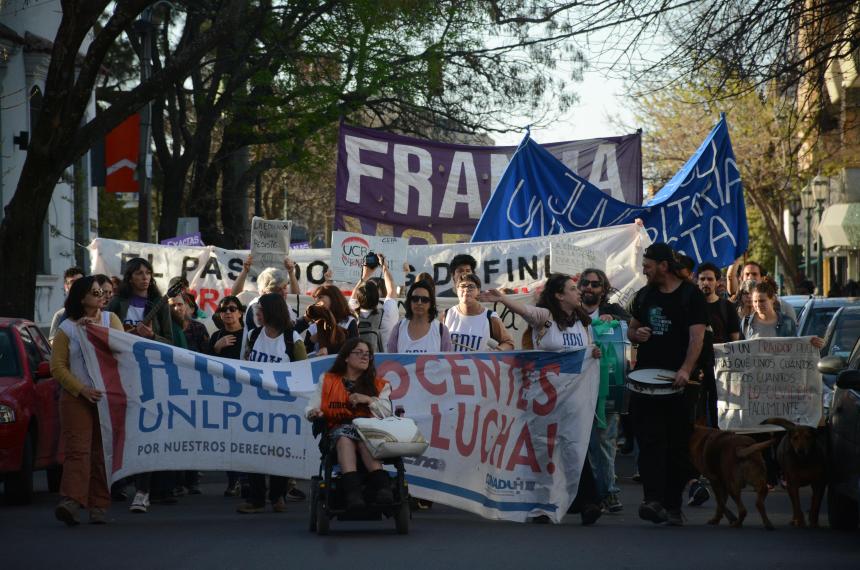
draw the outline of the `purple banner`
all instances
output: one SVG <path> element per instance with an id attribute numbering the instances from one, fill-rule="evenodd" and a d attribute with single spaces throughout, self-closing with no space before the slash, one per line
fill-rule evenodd
<path id="1" fill-rule="evenodd" d="M 158 242 L 162 245 L 175 246 L 203 246 L 206 244 L 202 241 L 201 232 L 195 232 L 195 233 L 169 238 Z"/>
<path id="2" fill-rule="evenodd" d="M 496 147 L 451 144 L 425 140 L 342 124 L 340 128 L 336 188 L 335 229 L 372 235 L 390 235 L 410 238 L 410 244 L 468 242 L 488 200 L 516 149 L 513 145 Z M 635 133 L 630 135 L 554 143 L 542 146 L 572 170 L 614 198 L 638 206 L 642 201 L 641 134 Z"/>

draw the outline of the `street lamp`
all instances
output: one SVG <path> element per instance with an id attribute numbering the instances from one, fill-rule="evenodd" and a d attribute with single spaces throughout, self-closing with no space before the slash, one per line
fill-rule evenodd
<path id="1" fill-rule="evenodd" d="M 824 294 L 823 287 L 823 245 L 820 228 L 824 209 L 824 204 L 828 201 L 830 192 L 830 185 L 829 178 L 819 175 L 812 180 L 812 190 L 813 196 L 817 205 L 818 221 L 818 265 L 817 269 L 818 279 L 821 294 Z"/>
<path id="2" fill-rule="evenodd" d="M 804 272 L 807 280 L 811 278 L 811 274 L 810 270 L 811 264 L 811 230 L 812 212 L 815 206 L 815 202 L 811 188 L 808 184 L 801 191 L 800 195 L 802 208 L 806 213 L 805 219 L 806 223 L 806 239 Z"/>
<path id="3" fill-rule="evenodd" d="M 794 259 L 796 266 L 799 262 L 796 253 L 797 247 L 799 223 L 799 219 L 798 219 L 802 209 L 802 203 L 801 198 L 797 195 L 793 195 L 788 201 L 788 208 L 792 221 L 793 236 L 792 245 L 795 252 Z"/>

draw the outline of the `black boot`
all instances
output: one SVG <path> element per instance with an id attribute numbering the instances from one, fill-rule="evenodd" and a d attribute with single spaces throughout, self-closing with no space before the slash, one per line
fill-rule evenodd
<path id="1" fill-rule="evenodd" d="M 376 503 L 381 504 L 390 504 L 394 502 L 393 493 L 391 489 L 389 475 L 382 469 L 371 472 L 368 476 L 368 485 L 374 498 Z"/>
<path id="2" fill-rule="evenodd" d="M 346 506 L 347 510 L 359 510 L 365 508 L 366 506 L 362 493 L 362 474 L 354 471 L 342 474 L 342 481 L 344 488 L 346 500 Z"/>

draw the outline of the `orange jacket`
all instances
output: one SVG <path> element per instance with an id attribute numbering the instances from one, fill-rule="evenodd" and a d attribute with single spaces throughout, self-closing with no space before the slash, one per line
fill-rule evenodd
<path id="1" fill-rule="evenodd" d="M 326 420 L 329 429 L 342 424 L 350 423 L 352 419 L 362 417 L 373 417 L 368 405 L 350 406 L 349 401 L 349 393 L 343 385 L 343 376 L 332 373 L 325 373 L 321 394 L 321 410 Z M 374 382 L 378 393 L 381 393 L 387 382 L 381 378 L 376 378 Z"/>

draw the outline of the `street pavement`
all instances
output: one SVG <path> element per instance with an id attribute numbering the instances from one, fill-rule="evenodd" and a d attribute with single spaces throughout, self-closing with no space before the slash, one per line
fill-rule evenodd
<path id="1" fill-rule="evenodd" d="M 241 499 L 223 497 L 225 473 L 206 472 L 201 483 L 203 495 L 183 497 L 176 505 L 153 505 L 148 514 L 131 514 L 125 504 L 114 503 L 108 526 L 81 525 L 71 529 L 54 519 L 53 510 L 58 496 L 48 493 L 43 474 L 37 478 L 38 493 L 34 504 L 24 507 L 0 507 L 0 569 L 85 568 L 137 569 L 172 568 L 238 569 L 243 568 L 337 569 L 508 568 L 720 568 L 860 568 L 860 533 L 828 530 L 826 513 L 822 513 L 823 529 L 797 529 L 789 526 L 791 503 L 782 489 L 768 495 L 767 511 L 778 530 L 764 531 L 750 492 L 743 496 L 750 513 L 743 529 L 709 526 L 704 522 L 713 515 L 713 499 L 701 507 L 686 507 L 687 524 L 683 527 L 663 527 L 639 520 L 635 510 L 641 498 L 641 486 L 621 476 L 623 513 L 605 515 L 592 527 L 581 527 L 578 515 L 568 515 L 561 525 L 521 524 L 491 521 L 441 505 L 413 514 L 409 536 L 396 535 L 393 520 L 357 523 L 332 521 L 331 535 L 323 537 L 308 532 L 308 502 L 290 503 L 287 514 L 236 515 L 235 510 Z M 619 458 L 619 474 L 630 474 L 630 458 Z M 808 491 L 802 494 L 806 510 L 810 499 Z"/>

